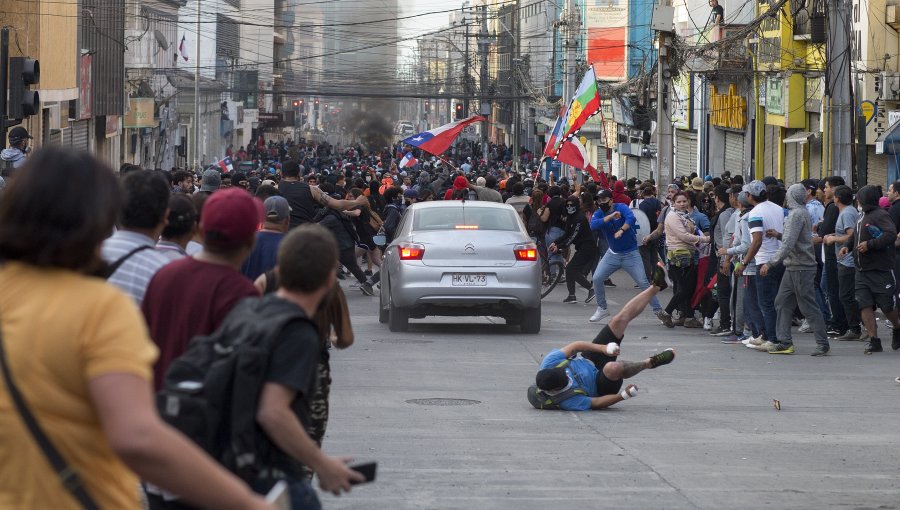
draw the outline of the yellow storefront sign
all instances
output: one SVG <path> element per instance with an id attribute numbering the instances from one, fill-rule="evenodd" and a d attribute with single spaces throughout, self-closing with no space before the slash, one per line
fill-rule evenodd
<path id="1" fill-rule="evenodd" d="M 736 85 L 730 84 L 726 94 L 720 94 L 715 85 L 711 86 L 710 103 L 710 123 L 715 126 L 729 129 L 744 130 L 747 124 L 747 104 L 746 99 L 742 96 L 737 94 Z"/>
<path id="2" fill-rule="evenodd" d="M 124 118 L 124 128 L 153 128 L 159 123 L 154 119 L 155 100 L 152 98 L 129 98 L 129 109 Z"/>

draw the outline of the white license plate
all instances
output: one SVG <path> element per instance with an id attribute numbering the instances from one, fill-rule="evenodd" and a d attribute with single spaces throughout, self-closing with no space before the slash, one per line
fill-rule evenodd
<path id="1" fill-rule="evenodd" d="M 485 274 L 470 274 L 454 273 L 452 276 L 452 286 L 487 286 L 487 279 Z"/>

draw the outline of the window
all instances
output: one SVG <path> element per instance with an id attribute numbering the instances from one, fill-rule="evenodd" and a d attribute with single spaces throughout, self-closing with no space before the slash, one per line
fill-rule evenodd
<path id="1" fill-rule="evenodd" d="M 458 207 L 443 207 L 425 208 L 415 212 L 413 224 L 413 231 L 462 230 L 479 230 L 516 231 L 520 229 L 516 213 L 510 210 L 475 206 L 460 206 Z"/>

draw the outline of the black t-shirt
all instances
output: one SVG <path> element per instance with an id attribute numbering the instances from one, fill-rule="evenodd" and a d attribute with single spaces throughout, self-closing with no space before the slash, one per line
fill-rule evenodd
<path id="1" fill-rule="evenodd" d="M 565 202 L 562 197 L 556 196 L 549 200 L 546 206 L 548 211 L 549 211 L 548 228 L 557 227 L 565 230 L 565 219 L 566 215 L 565 210 Z"/>
<path id="2" fill-rule="evenodd" d="M 310 401 L 315 391 L 317 382 L 317 366 L 322 356 L 323 346 L 317 329 L 311 322 L 297 321 L 286 327 L 281 333 L 270 359 L 266 380 L 289 388 L 297 392 L 291 404 L 291 409 L 306 430 L 310 426 L 312 413 Z M 281 470 L 290 478 L 299 479 L 303 477 L 302 464 L 276 447 L 271 457 L 270 467 Z"/>
<path id="3" fill-rule="evenodd" d="M 836 225 L 839 213 L 837 206 L 832 202 L 826 206 L 822 221 L 817 229 L 817 233 L 820 237 L 824 237 L 826 235 L 835 233 Z"/>
<path id="4" fill-rule="evenodd" d="M 658 199 L 654 197 L 643 198 L 638 207 L 641 211 L 645 213 L 649 221 L 650 233 L 656 230 L 658 226 L 658 216 L 661 209 L 661 205 Z"/>
<path id="5" fill-rule="evenodd" d="M 288 181 L 282 180 L 279 186 L 279 191 L 289 203 L 291 209 L 290 216 L 290 228 L 294 228 L 302 224 L 312 222 L 316 214 L 318 206 L 314 200 L 308 184 L 300 181 Z"/>
<path id="6" fill-rule="evenodd" d="M 717 5 L 712 8 L 708 24 L 710 26 L 714 25 L 717 21 L 721 24 L 724 24 L 724 9 L 722 5 Z"/>

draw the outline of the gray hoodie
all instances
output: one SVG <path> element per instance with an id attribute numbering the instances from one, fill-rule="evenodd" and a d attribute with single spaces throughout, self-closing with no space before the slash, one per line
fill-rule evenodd
<path id="1" fill-rule="evenodd" d="M 770 268 L 782 262 L 787 271 L 816 270 L 817 264 L 815 258 L 812 242 L 811 220 L 805 206 L 806 190 L 802 184 L 798 183 L 789 187 L 786 196 L 786 202 L 790 210 L 785 220 L 781 247 L 767 264 Z"/>
<path id="2" fill-rule="evenodd" d="M 0 157 L 3 161 L 0 165 L 0 170 L 5 165 L 7 161 L 13 162 L 12 163 L 13 168 L 18 168 L 25 164 L 25 153 L 21 149 L 13 147 L 11 148 L 3 149 L 0 153 Z"/>

